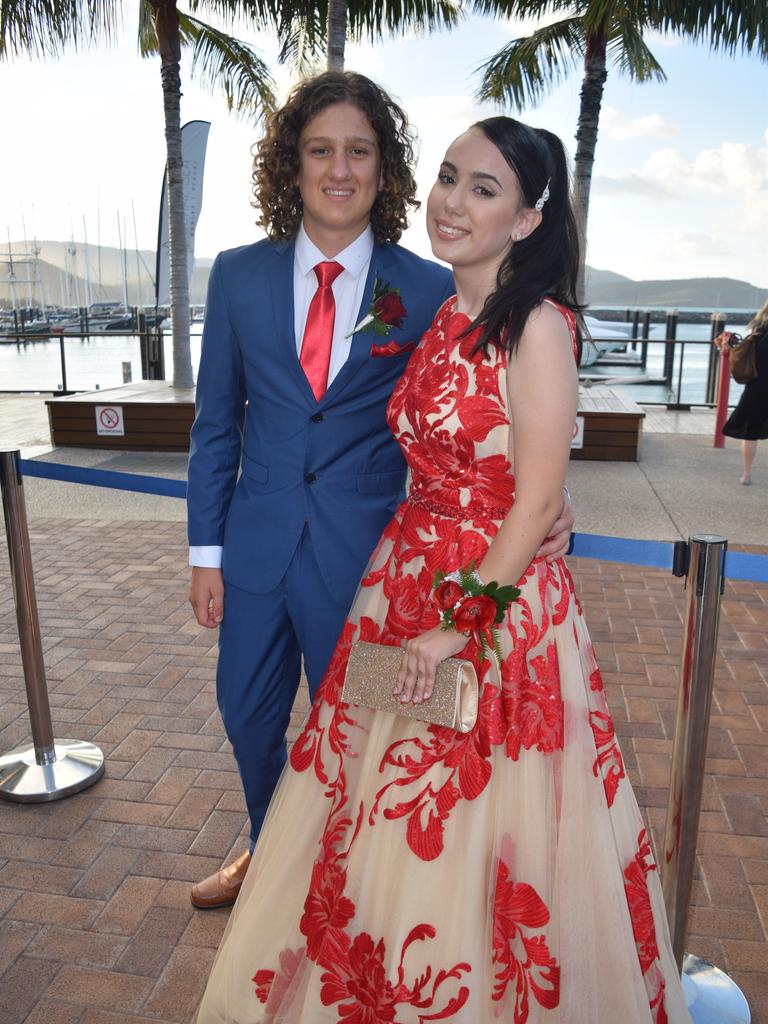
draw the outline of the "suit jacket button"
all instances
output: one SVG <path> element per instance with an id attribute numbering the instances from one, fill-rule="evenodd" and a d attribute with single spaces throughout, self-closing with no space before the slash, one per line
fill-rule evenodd
<path id="1" fill-rule="evenodd" d="M 311 416 L 311 420 L 315 423 L 319 423 L 323 421 L 324 417 L 322 412 L 317 412 Z"/>
<path id="2" fill-rule="evenodd" d="M 317 478 L 315 473 L 310 472 L 305 474 L 304 479 L 305 483 L 310 484 L 314 483 Z"/>

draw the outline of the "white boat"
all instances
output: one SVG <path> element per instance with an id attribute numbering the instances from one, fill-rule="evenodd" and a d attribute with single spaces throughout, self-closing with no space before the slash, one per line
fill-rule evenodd
<path id="1" fill-rule="evenodd" d="M 625 351 L 628 342 L 632 340 L 632 323 L 605 321 L 586 314 L 583 319 L 587 332 L 583 340 L 583 348 L 581 362 L 581 367 L 590 366 L 597 362 L 602 354 Z"/>

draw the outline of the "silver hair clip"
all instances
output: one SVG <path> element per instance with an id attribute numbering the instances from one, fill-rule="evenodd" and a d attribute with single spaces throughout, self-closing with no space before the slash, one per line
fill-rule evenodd
<path id="1" fill-rule="evenodd" d="M 550 195 L 549 185 L 551 180 L 551 177 L 548 179 L 541 196 L 536 202 L 534 207 L 536 211 L 541 212 L 545 203 L 549 199 Z"/>

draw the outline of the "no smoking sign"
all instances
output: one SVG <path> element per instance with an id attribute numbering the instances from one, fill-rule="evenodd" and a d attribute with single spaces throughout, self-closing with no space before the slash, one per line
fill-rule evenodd
<path id="1" fill-rule="evenodd" d="M 584 446 L 584 416 L 577 416 L 573 428 L 571 446 L 572 449 L 582 449 Z"/>
<path id="2" fill-rule="evenodd" d="M 96 406 L 95 409 L 97 435 L 106 435 L 125 436 L 123 413 L 123 409 L 119 406 Z"/>

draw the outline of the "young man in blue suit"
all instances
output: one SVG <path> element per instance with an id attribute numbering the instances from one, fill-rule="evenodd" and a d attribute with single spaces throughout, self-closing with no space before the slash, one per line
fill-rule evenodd
<path id="1" fill-rule="evenodd" d="M 396 245 L 415 201 L 412 136 L 404 113 L 374 82 L 354 73 L 327 73 L 301 83 L 269 123 L 254 162 L 254 194 L 268 239 L 219 254 L 211 270 L 189 462 L 188 509 L 191 573 L 190 599 L 200 625 L 221 628 L 216 697 L 240 770 L 251 822 L 251 850 L 286 758 L 285 735 L 303 664 L 312 697 L 318 688 L 368 558 L 403 494 L 407 468 L 384 418 L 388 399 L 414 348 L 453 287 L 449 271 Z M 192 904 L 205 909 L 234 902 L 251 856 L 247 854 L 192 888 Z M 552 531 L 558 535 L 541 553 L 560 553 L 567 544 L 572 519 L 569 506 Z M 382 337 L 374 331 L 373 312 L 388 330 Z"/>

